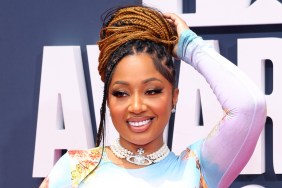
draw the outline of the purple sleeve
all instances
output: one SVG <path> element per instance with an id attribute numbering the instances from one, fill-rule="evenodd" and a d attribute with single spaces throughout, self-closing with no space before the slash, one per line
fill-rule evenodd
<path id="1" fill-rule="evenodd" d="M 265 97 L 253 82 L 241 71 L 233 64 L 223 57 L 210 47 L 205 44 L 203 40 L 190 30 L 186 30 L 181 33 L 178 45 L 178 56 L 184 61 L 189 64 L 199 72 L 207 81 L 221 105 L 225 115 L 219 123 L 204 140 L 200 151 L 202 171 L 205 179 L 209 187 L 228 187 L 240 173 L 250 158 L 255 148 L 257 141 L 264 126 L 266 117 L 266 108 Z"/>

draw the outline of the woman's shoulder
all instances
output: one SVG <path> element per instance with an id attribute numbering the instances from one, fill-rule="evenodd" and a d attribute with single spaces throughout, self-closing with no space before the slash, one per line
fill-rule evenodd
<path id="1" fill-rule="evenodd" d="M 99 161 L 101 156 L 103 152 L 103 148 L 101 147 L 95 147 L 95 148 L 80 150 L 68 150 L 68 152 L 67 152 L 69 156 L 70 160 L 83 161 L 88 160 L 95 161 Z"/>
<path id="2" fill-rule="evenodd" d="M 79 183 L 97 167 L 101 159 L 103 151 L 103 147 L 95 147 L 97 148 L 93 148 L 84 150 L 70 150 L 67 152 L 69 156 L 69 160 L 70 168 L 72 179 L 72 185 L 79 185 Z"/>
<path id="3" fill-rule="evenodd" d="M 82 180 L 97 167 L 103 151 L 103 147 L 94 148 L 83 150 L 69 150 L 59 159 L 55 165 L 52 170 L 42 183 L 40 188 L 50 187 L 48 188 L 59 187 L 77 187 Z"/>
<path id="4" fill-rule="evenodd" d="M 101 158 L 102 157 L 103 149 L 102 147 L 98 147 L 89 149 L 81 150 L 68 150 L 67 155 L 68 153 L 69 162 L 71 170 L 72 173 L 76 171 L 81 172 L 85 172 L 91 171 L 98 165 Z"/>

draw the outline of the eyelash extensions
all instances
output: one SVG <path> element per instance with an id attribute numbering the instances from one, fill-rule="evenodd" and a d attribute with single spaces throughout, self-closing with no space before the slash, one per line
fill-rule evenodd
<path id="1" fill-rule="evenodd" d="M 146 91 L 145 92 L 146 95 L 155 95 L 159 94 L 163 92 L 163 88 L 159 88 L 161 89 L 150 89 Z M 125 91 L 114 91 L 113 90 L 112 95 L 119 98 L 122 97 L 129 96 L 129 94 Z"/>

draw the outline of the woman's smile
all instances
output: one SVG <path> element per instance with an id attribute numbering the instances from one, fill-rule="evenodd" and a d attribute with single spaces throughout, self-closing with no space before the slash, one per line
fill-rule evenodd
<path id="1" fill-rule="evenodd" d="M 153 118 L 147 117 L 141 117 L 139 118 L 130 118 L 127 122 L 128 125 L 131 131 L 138 133 L 139 132 L 143 132 L 147 130 L 152 124 L 152 122 L 154 118 L 152 117 Z"/>

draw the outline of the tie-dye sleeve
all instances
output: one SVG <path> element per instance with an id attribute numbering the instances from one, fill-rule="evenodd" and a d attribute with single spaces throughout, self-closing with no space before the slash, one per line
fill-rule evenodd
<path id="1" fill-rule="evenodd" d="M 44 180 L 41 184 L 39 188 L 67 188 L 71 187 L 71 178 L 70 167 L 69 156 L 67 153 L 61 157 L 57 162 L 56 164 L 52 169 L 50 173 Z"/>
<path id="2" fill-rule="evenodd" d="M 184 61 L 192 66 L 206 79 L 221 105 L 225 115 L 218 125 L 213 129 L 209 135 L 204 141 L 201 148 L 200 154 L 202 170 L 204 177 L 209 187 L 228 187 L 244 167 L 250 158 L 253 152 L 260 134 L 264 126 L 266 117 L 266 109 L 265 98 L 262 93 L 248 77 L 233 64 L 219 54 L 212 48 L 205 44 L 203 40 L 190 30 L 186 30 L 181 33 L 178 45 L 178 56 Z"/>

